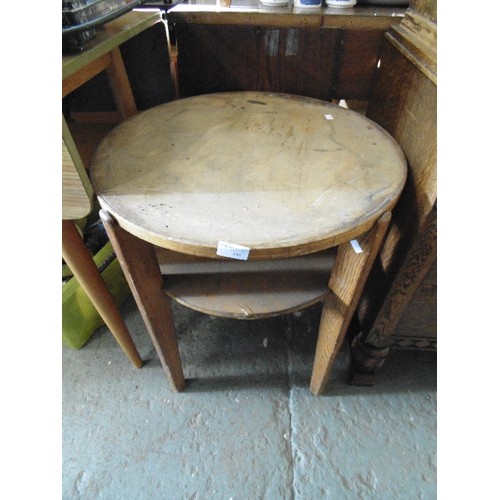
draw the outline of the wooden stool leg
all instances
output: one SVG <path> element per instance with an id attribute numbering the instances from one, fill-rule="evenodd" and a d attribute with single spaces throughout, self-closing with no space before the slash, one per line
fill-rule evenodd
<path id="1" fill-rule="evenodd" d="M 312 375 L 310 385 L 311 392 L 315 395 L 321 394 L 327 383 L 333 363 L 339 351 L 370 271 L 381 245 L 391 217 L 391 213 L 385 213 L 378 221 L 374 228 L 358 240 L 363 252 L 356 254 L 350 242 L 340 244 L 330 279 L 329 286 L 331 292 L 326 298 L 323 305 Z"/>
<path id="2" fill-rule="evenodd" d="M 169 300 L 163 290 L 163 280 L 153 246 L 122 229 L 118 224 L 105 210 L 100 210 L 100 216 L 123 270 L 166 374 L 171 380 L 175 389 L 181 392 L 185 387 L 185 383 Z"/>
<path id="3" fill-rule="evenodd" d="M 143 363 L 135 345 L 107 287 L 91 255 L 77 230 L 73 221 L 69 220 L 62 220 L 62 252 L 63 258 L 71 270 L 81 286 L 104 321 L 120 346 L 132 363 L 139 369 Z"/>

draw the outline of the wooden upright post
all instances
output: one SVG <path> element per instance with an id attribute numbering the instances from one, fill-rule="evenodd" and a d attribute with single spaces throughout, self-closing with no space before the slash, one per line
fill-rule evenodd
<path id="1" fill-rule="evenodd" d="M 366 280 L 382 242 L 392 215 L 387 211 L 377 222 L 374 228 L 357 241 L 362 251 L 357 253 L 349 241 L 340 245 L 329 282 L 330 293 L 324 301 L 310 387 L 311 392 L 315 395 L 321 394 L 327 383 L 333 363 L 339 351 L 358 302 Z"/>
<path id="2" fill-rule="evenodd" d="M 100 216 L 133 294 L 165 372 L 171 380 L 175 390 L 182 391 L 185 387 L 185 383 L 169 300 L 163 290 L 163 280 L 153 246 L 122 229 L 118 224 L 105 210 L 100 210 Z"/>

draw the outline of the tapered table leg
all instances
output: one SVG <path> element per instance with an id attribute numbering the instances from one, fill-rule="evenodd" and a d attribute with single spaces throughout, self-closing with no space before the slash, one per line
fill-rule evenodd
<path id="1" fill-rule="evenodd" d="M 135 367 L 140 368 L 143 362 L 124 322 L 114 302 L 113 298 L 82 239 L 75 226 L 74 222 L 70 220 L 62 220 L 62 255 L 66 263 L 100 315 L 122 349 Z"/>
<path id="2" fill-rule="evenodd" d="M 391 217 L 391 213 L 385 213 L 377 222 L 373 229 L 357 240 L 362 252 L 356 253 L 350 242 L 340 245 L 329 282 L 330 293 L 324 301 L 322 312 L 310 386 L 310 390 L 315 396 L 322 393 L 327 383 L 333 363 L 339 351 L 352 318 L 373 263 L 381 245 Z"/>
<path id="3" fill-rule="evenodd" d="M 163 280 L 153 246 L 122 229 L 118 224 L 105 210 L 100 210 L 100 216 L 118 258 L 159 357 L 165 372 L 172 382 L 175 389 L 181 392 L 185 387 L 185 383 L 169 300 L 163 290 Z"/>

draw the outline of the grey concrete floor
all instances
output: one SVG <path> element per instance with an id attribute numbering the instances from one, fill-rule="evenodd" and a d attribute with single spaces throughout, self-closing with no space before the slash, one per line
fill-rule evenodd
<path id="1" fill-rule="evenodd" d="M 317 306 L 299 314 L 258 321 L 240 321 L 210 317 L 179 306 L 173 308 L 188 389 L 175 394 L 165 376 L 132 297 L 120 308 L 146 366 L 136 370 L 128 361 L 105 326 L 97 330 L 86 346 L 77 352 L 63 347 L 62 420 L 62 499 L 260 500 L 373 499 L 436 499 L 436 353 L 397 350 L 379 371 L 375 387 L 356 387 L 348 385 L 349 354 L 344 348 L 324 395 L 314 398 L 308 388 L 320 311 Z"/>

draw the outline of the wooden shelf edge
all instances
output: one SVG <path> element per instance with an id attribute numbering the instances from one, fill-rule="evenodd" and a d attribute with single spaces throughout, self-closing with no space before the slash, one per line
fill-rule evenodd
<path id="1" fill-rule="evenodd" d="M 335 249 L 295 258 L 266 261 L 233 261 L 193 258 L 189 256 L 181 256 L 176 259 L 179 254 L 162 250 L 156 253 L 159 257 L 160 269 L 165 276 L 165 292 L 170 298 L 183 305 L 200 312 L 214 316 L 241 319 L 260 319 L 289 313 L 304 309 L 323 300 L 329 294 L 328 281 L 332 270 L 335 257 Z M 174 259 L 168 263 L 164 260 L 170 255 Z"/>

